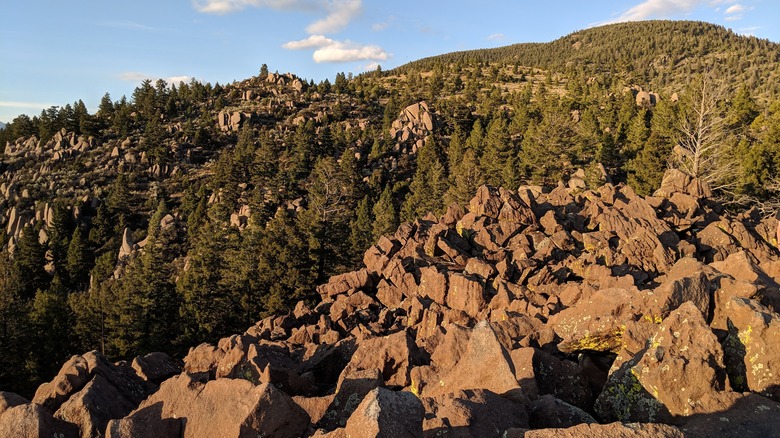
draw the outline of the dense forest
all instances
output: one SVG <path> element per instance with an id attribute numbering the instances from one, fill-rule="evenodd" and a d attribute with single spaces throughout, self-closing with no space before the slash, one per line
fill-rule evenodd
<path id="1" fill-rule="evenodd" d="M 180 357 L 188 346 L 243 330 L 266 314 L 285 312 L 299 299 L 316 300 L 315 287 L 331 276 L 357 267 L 367 246 L 405 221 L 443 212 L 452 203 L 466 204 L 482 183 L 516 189 L 522 185 L 554 186 L 577 177 L 585 189 L 607 182 L 628 184 L 641 194 L 652 194 L 669 165 L 710 182 L 726 209 L 756 207 L 770 215 L 777 206 L 780 153 L 780 45 L 737 35 L 719 26 L 689 22 L 648 22 L 611 25 L 579 32 L 547 44 L 526 44 L 428 58 L 390 71 L 378 70 L 356 76 L 342 73 L 320 83 L 271 72 L 264 64 L 257 77 L 230 84 L 144 82 L 129 96 L 115 100 L 106 93 L 94 115 L 81 101 L 15 119 L 0 131 L 0 221 L 5 232 L 0 235 L 0 388 L 28 395 L 43 380 L 48 380 L 71 354 L 96 348 L 117 361 L 158 350 Z"/>

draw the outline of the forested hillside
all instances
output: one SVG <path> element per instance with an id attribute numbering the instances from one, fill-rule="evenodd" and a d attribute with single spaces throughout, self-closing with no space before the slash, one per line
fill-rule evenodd
<path id="1" fill-rule="evenodd" d="M 130 97 L 105 96 L 93 115 L 81 101 L 47 110 L 34 117 L 19 116 L 0 131 L 0 225 L 0 331 L 0 388 L 29 394 L 41 380 L 48 380 L 71 354 L 97 348 L 116 361 L 159 350 L 181 357 L 189 346 L 244 330 L 265 315 L 287 311 L 298 299 L 317 300 L 315 286 L 358 266 L 366 249 L 383 235 L 430 212 L 440 216 L 451 203 L 466 204 L 483 183 L 515 189 L 521 185 L 555 186 L 562 180 L 583 189 L 625 182 L 641 195 L 653 194 L 669 165 L 710 183 L 725 208 L 758 207 L 757 214 L 774 214 L 780 153 L 779 45 L 754 38 L 738 36 L 716 25 L 686 22 L 624 23 L 578 32 L 548 44 L 524 44 L 498 49 L 459 53 L 422 60 L 392 71 L 379 70 L 354 77 L 344 74 L 319 83 L 262 68 L 256 77 L 229 84 L 142 82 Z"/>

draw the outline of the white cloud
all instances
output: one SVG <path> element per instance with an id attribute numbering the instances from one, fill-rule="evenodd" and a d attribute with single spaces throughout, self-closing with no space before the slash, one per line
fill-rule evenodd
<path id="1" fill-rule="evenodd" d="M 335 43 L 335 41 L 322 35 L 312 35 L 305 39 L 296 41 L 292 41 L 285 43 L 282 47 L 286 49 L 293 50 L 298 50 L 312 48 L 317 48 L 327 46 Z"/>
<path id="2" fill-rule="evenodd" d="M 496 33 L 489 35 L 486 39 L 490 41 L 501 41 L 505 39 L 505 35 L 502 33 Z"/>
<path id="3" fill-rule="evenodd" d="M 377 62 L 371 62 L 367 64 L 362 66 L 361 67 L 363 71 L 374 71 L 381 65 Z"/>
<path id="4" fill-rule="evenodd" d="M 306 27 L 307 33 L 314 34 L 331 33 L 339 31 L 348 25 L 351 21 L 362 13 L 362 0 L 191 0 L 194 8 L 199 12 L 209 14 L 222 15 L 243 10 L 247 7 L 252 7 L 270 9 L 281 11 L 307 11 L 327 14 L 324 18 L 320 19 Z"/>
<path id="5" fill-rule="evenodd" d="M 327 3 L 327 8 L 329 15 L 324 18 L 313 23 L 306 28 L 306 31 L 311 34 L 317 34 L 338 32 L 345 27 L 356 17 L 362 13 L 362 0 L 332 0 Z"/>
<path id="6" fill-rule="evenodd" d="M 145 80 L 157 81 L 161 77 L 146 74 L 139 72 L 122 72 L 117 77 L 121 80 L 131 82 L 141 82 Z M 172 84 L 177 85 L 181 82 L 188 83 L 193 77 L 186 75 L 174 75 L 176 76 L 171 76 L 161 79 L 165 80 L 168 85 Z"/>
<path id="7" fill-rule="evenodd" d="M 739 4 L 735 4 L 726 9 L 725 14 L 736 14 L 745 11 L 745 7 L 743 5 Z"/>
<path id="8" fill-rule="evenodd" d="M 322 35 L 313 35 L 305 39 L 287 42 L 282 47 L 289 50 L 296 50 L 316 48 L 312 56 L 314 61 L 318 63 L 329 62 L 347 62 L 368 60 L 371 61 L 386 61 L 390 56 L 385 50 L 378 46 L 374 45 L 367 45 L 356 43 L 349 41 L 337 41 L 326 37 Z"/>
<path id="9" fill-rule="evenodd" d="M 55 105 L 54 104 L 33 102 L 15 101 L 0 101 L 0 107 L 22 108 L 29 109 L 47 109 Z"/>
<path id="10" fill-rule="evenodd" d="M 651 18 L 668 17 L 679 14 L 685 14 L 691 11 L 705 1 L 700 0 L 645 0 L 645 1 L 631 8 L 624 12 L 614 20 L 609 21 L 612 22 L 637 21 Z"/>
<path id="11" fill-rule="evenodd" d="M 347 62 L 368 60 L 375 61 L 384 61 L 388 59 L 390 55 L 381 47 L 374 45 L 362 45 L 348 42 L 339 42 L 317 49 L 313 54 L 313 60 L 318 63 L 329 62 Z"/>

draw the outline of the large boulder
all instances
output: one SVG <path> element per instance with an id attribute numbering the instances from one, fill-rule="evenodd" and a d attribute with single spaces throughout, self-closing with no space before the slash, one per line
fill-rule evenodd
<path id="1" fill-rule="evenodd" d="M 0 436 L 5 437 L 42 437 L 75 438 L 80 436 L 77 428 L 73 425 L 55 418 L 52 415 L 47 409 L 35 403 L 27 403 L 10 407 L 0 414 Z"/>
<path id="2" fill-rule="evenodd" d="M 669 438 L 684 438 L 685 436 L 680 430 L 673 426 L 663 424 L 647 423 L 630 423 L 626 424 L 618 422 L 607 424 L 582 424 L 567 428 L 556 428 L 532 430 L 528 431 L 523 435 L 517 435 L 518 437 L 522 436 L 526 438 L 579 438 L 583 437 L 594 438 L 656 438 L 660 437 Z"/>
<path id="3" fill-rule="evenodd" d="M 463 353 L 452 368 L 445 374 L 441 375 L 438 384 L 429 384 L 425 386 L 423 394 L 427 396 L 432 396 L 470 389 L 485 389 L 501 395 L 519 387 L 511 357 L 505 348 L 501 344 L 494 330 L 489 322 L 481 321 L 472 331 L 467 345 Z"/>
<path id="4" fill-rule="evenodd" d="M 731 385 L 737 390 L 752 391 L 780 402 L 780 344 L 780 316 L 754 300 L 744 298 L 734 297 L 726 303 L 724 311 L 728 318 L 729 335 L 724 342 L 728 372 Z"/>
<path id="5" fill-rule="evenodd" d="M 419 399 L 409 392 L 401 391 L 396 392 L 383 388 L 377 388 L 368 393 L 347 421 L 345 432 L 347 437 L 357 437 L 368 436 L 380 438 L 417 438 L 423 436 L 423 420 L 425 411 Z"/>
<path id="6" fill-rule="evenodd" d="M 366 339 L 359 343 L 358 347 L 342 374 L 347 376 L 354 371 L 380 369 L 384 383 L 387 387 L 407 387 L 410 383 L 410 371 L 417 361 L 418 353 L 415 343 L 407 331 L 401 331 L 388 336 Z"/>
<path id="7" fill-rule="evenodd" d="M 425 397 L 421 399 L 426 412 L 423 428 L 426 436 L 497 437 L 501 437 L 506 430 L 513 428 L 527 428 L 529 424 L 528 415 L 524 405 L 499 396 L 491 391 L 480 389 L 463 390 L 432 397 Z"/>
<path id="8" fill-rule="evenodd" d="M 690 416 L 702 411 L 701 399 L 710 394 L 725 389 L 726 373 L 721 345 L 694 304 L 687 302 L 674 311 L 661 323 L 645 349 L 612 373 L 595 406 L 596 413 L 605 421 L 613 421 L 670 422 L 676 417 Z"/>
<path id="9" fill-rule="evenodd" d="M 204 437 L 209 436 L 232 437 L 263 436 L 286 437 L 300 437 L 308 427 L 311 418 L 290 397 L 270 384 L 255 385 L 244 379 L 219 379 L 203 383 L 194 380 L 185 373 L 164 381 L 159 391 L 149 397 L 128 417 L 137 420 L 144 410 L 150 406 L 161 405 L 160 420 L 181 418 L 186 420 L 183 427 L 183 437 Z"/>
<path id="10" fill-rule="evenodd" d="M 81 432 L 82 437 L 87 438 L 95 436 L 101 436 L 104 432 L 109 421 L 113 419 L 119 419 L 124 417 L 132 411 L 137 405 L 123 396 L 107 379 L 100 375 L 96 375 L 86 386 L 67 400 L 55 413 L 55 417 L 78 426 Z"/>

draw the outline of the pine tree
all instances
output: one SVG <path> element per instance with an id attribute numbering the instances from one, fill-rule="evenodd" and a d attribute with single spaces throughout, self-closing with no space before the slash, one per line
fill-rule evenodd
<path id="1" fill-rule="evenodd" d="M 14 263 L 19 274 L 20 289 L 19 289 L 22 299 L 28 300 L 33 298 L 37 290 L 44 290 L 48 289 L 50 278 L 44 268 L 46 263 L 45 254 L 45 248 L 39 243 L 38 234 L 35 227 L 28 225 L 22 231 L 13 254 L 14 258 Z"/>
<path id="2" fill-rule="evenodd" d="M 372 227 L 373 219 L 372 221 L 371 201 L 370 196 L 366 195 L 358 202 L 354 217 L 350 223 L 350 235 L 349 239 L 354 260 L 359 261 L 364 251 L 370 246 L 373 241 Z"/>
<path id="3" fill-rule="evenodd" d="M 404 220 L 411 221 L 430 212 L 437 214 L 444 208 L 443 198 L 448 186 L 446 171 L 437 153 L 436 143 L 431 139 L 418 151 L 417 169 L 410 185 L 410 192 L 403 205 L 401 215 Z"/>
<path id="4" fill-rule="evenodd" d="M 379 199 L 373 207 L 372 212 L 374 216 L 373 231 L 373 240 L 376 241 L 380 237 L 386 234 L 391 234 L 395 232 L 398 227 L 398 217 L 394 202 L 392 190 L 390 184 L 387 184 L 380 195 Z"/>
<path id="5" fill-rule="evenodd" d="M 460 205 L 466 205 L 474 196 L 479 186 L 485 183 L 477 161 L 475 152 L 472 150 L 467 150 L 459 167 L 455 169 L 452 175 L 452 182 L 445 196 L 445 200 L 447 204 L 456 203 Z"/>
<path id="6" fill-rule="evenodd" d="M 0 257 L 0 351 L 4 351 L 0 358 L 0 387 L 7 391 L 12 391 L 22 394 L 29 394 L 34 392 L 36 383 L 30 379 L 25 368 L 25 361 L 29 348 L 30 331 L 28 317 L 29 305 L 22 295 L 22 285 L 19 271 L 7 252 L 1 252 Z"/>
<path id="7" fill-rule="evenodd" d="M 92 266 L 91 259 L 91 253 L 87 242 L 84 238 L 82 228 L 76 227 L 70 240 L 67 252 L 65 267 L 69 277 L 69 283 L 75 290 L 83 290 L 88 285 L 89 279 L 89 273 Z"/>
<path id="8" fill-rule="evenodd" d="M 496 186 L 508 185 L 504 178 L 506 164 L 514 155 L 513 149 L 508 131 L 508 123 L 506 119 L 503 115 L 499 115 L 492 120 L 488 125 L 487 133 L 484 142 L 484 151 L 480 161 L 480 166 L 487 183 Z"/>

